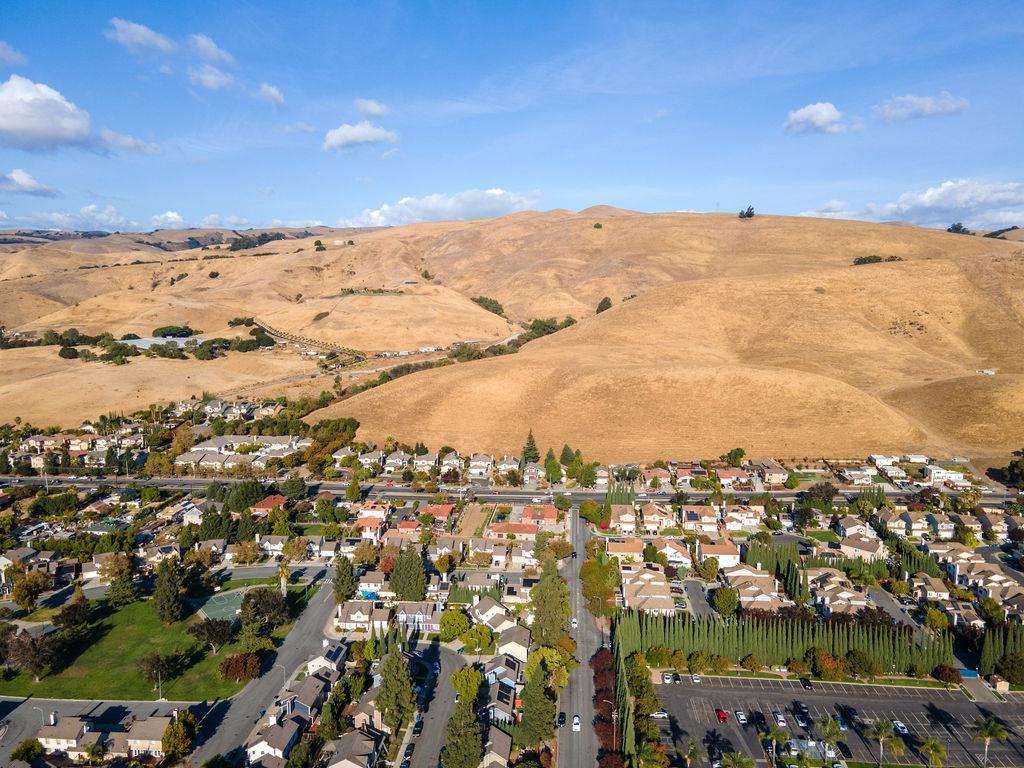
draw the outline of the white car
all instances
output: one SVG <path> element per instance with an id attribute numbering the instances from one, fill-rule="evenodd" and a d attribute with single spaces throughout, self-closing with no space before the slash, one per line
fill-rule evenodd
<path id="1" fill-rule="evenodd" d="M 701 682 L 701 678 L 696 674 L 691 674 L 691 682 L 695 684 L 699 684 Z"/>
<path id="2" fill-rule="evenodd" d="M 746 713 L 742 710 L 736 710 L 735 715 L 737 723 L 744 725 L 748 722 Z"/>
<path id="3" fill-rule="evenodd" d="M 531 503 L 543 503 L 544 499 L 540 497 L 535 497 L 531 499 Z"/>
<path id="4" fill-rule="evenodd" d="M 781 711 L 776 711 L 772 713 L 777 725 L 781 728 L 787 727 L 787 722 L 785 717 Z"/>
<path id="5" fill-rule="evenodd" d="M 571 627 L 574 629 L 578 627 L 578 621 L 574 616 L 571 620 Z"/>
<path id="6" fill-rule="evenodd" d="M 581 720 L 579 715 L 574 715 L 572 723 L 572 732 L 581 732 Z"/>
<path id="7" fill-rule="evenodd" d="M 663 710 L 659 710 L 651 714 L 651 718 L 656 719 L 669 719 L 669 714 Z"/>
<path id="8" fill-rule="evenodd" d="M 673 682 L 673 678 L 672 673 L 668 672 L 663 672 L 662 677 L 662 682 L 665 684 L 670 684 Z"/>
<path id="9" fill-rule="evenodd" d="M 893 720 L 893 727 L 896 732 L 904 736 L 909 735 L 909 731 L 906 725 L 902 721 L 898 720 Z"/>

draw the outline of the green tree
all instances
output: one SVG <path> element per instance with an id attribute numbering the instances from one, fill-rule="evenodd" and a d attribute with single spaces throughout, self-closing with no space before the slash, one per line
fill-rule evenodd
<path id="1" fill-rule="evenodd" d="M 870 724 L 864 733 L 868 738 L 877 741 L 879 749 L 878 763 L 881 767 L 884 756 L 884 749 L 886 742 L 893 738 L 894 732 L 894 727 L 892 721 L 888 720 L 879 720 Z"/>
<path id="2" fill-rule="evenodd" d="M 415 710 L 415 697 L 406 662 L 403 653 L 396 647 L 392 647 L 380 667 L 381 682 L 376 699 L 376 706 L 381 711 L 384 722 L 395 732 L 405 723 Z"/>
<path id="3" fill-rule="evenodd" d="M 731 587 L 721 587 L 716 589 L 712 597 L 712 604 L 716 611 L 723 616 L 728 617 L 734 615 L 738 608 L 739 603 L 737 591 Z"/>
<path id="4" fill-rule="evenodd" d="M 229 642 L 233 635 L 233 623 L 223 619 L 205 619 L 188 627 L 188 633 L 205 644 L 209 645 L 214 655 L 218 653 L 219 649 Z"/>
<path id="5" fill-rule="evenodd" d="M 766 731 L 760 734 L 760 740 L 771 742 L 773 760 L 777 762 L 777 745 L 788 741 L 790 737 L 790 733 L 777 725 L 771 725 Z"/>
<path id="6" fill-rule="evenodd" d="M 999 722 L 991 716 L 984 719 L 979 719 L 975 721 L 974 730 L 974 740 L 984 743 L 984 752 L 983 767 L 987 766 L 989 749 L 990 745 L 993 740 L 1003 742 L 1008 736 L 1007 729 Z"/>
<path id="7" fill-rule="evenodd" d="M 480 687 L 483 682 L 483 676 L 477 668 L 471 666 L 467 666 L 460 669 L 451 675 L 451 682 L 460 699 L 471 704 L 475 703 L 479 693 Z"/>
<path id="8" fill-rule="evenodd" d="M 461 610 L 453 608 L 449 608 L 442 613 L 440 621 L 440 635 L 442 642 L 450 642 L 456 638 L 466 633 L 470 628 L 470 620 Z"/>
<path id="9" fill-rule="evenodd" d="M 477 768 L 483 755 L 483 741 L 480 723 L 471 701 L 463 699 L 458 702 L 448 723 L 446 741 L 440 756 L 442 768 Z"/>
<path id="10" fill-rule="evenodd" d="M 596 314 L 599 314 L 611 308 L 612 304 L 611 299 L 605 295 L 600 301 L 597 306 L 596 310 Z"/>
<path id="11" fill-rule="evenodd" d="M 361 500 L 362 496 L 362 491 L 358 479 L 353 477 L 348 486 L 345 493 L 345 497 L 348 502 L 355 503 Z"/>
<path id="12" fill-rule="evenodd" d="M 198 730 L 198 722 L 194 714 L 189 709 L 181 709 L 178 714 L 167 726 L 162 738 L 162 746 L 164 755 L 172 760 L 180 759 L 190 752 Z"/>
<path id="13" fill-rule="evenodd" d="M 947 749 L 944 743 L 932 737 L 925 737 L 921 741 L 917 748 L 921 754 L 927 756 L 929 765 L 933 768 L 941 768 L 944 760 L 947 754 Z"/>
<path id="14" fill-rule="evenodd" d="M 337 556 L 335 563 L 335 572 L 333 586 L 334 596 L 336 604 L 341 604 L 353 598 L 359 585 L 352 562 L 347 556 Z"/>
<path id="15" fill-rule="evenodd" d="M 22 741 L 12 752 L 11 760 L 20 760 L 30 764 L 43 756 L 44 752 L 42 745 L 37 739 L 33 738 Z"/>
<path id="16" fill-rule="evenodd" d="M 528 436 L 522 452 L 522 457 L 524 464 L 540 461 L 540 454 L 535 441 L 532 429 L 528 432 Z"/>
<path id="17" fill-rule="evenodd" d="M 539 663 L 528 678 L 522 692 L 522 717 L 519 728 L 519 740 L 524 746 L 535 747 L 548 740 L 554 735 L 556 704 L 547 691 L 545 667 Z"/>
<path id="18" fill-rule="evenodd" d="M 744 754 L 737 752 L 728 752 L 723 755 L 721 760 L 722 768 L 754 768 L 754 760 Z"/>
<path id="19" fill-rule="evenodd" d="M 558 573 L 554 560 L 550 558 L 545 560 L 540 578 L 531 591 L 531 604 L 535 615 L 531 628 L 534 641 L 541 646 L 555 646 L 559 639 L 566 633 L 569 613 L 568 600 L 568 587 Z"/>
<path id="20" fill-rule="evenodd" d="M 420 553 L 412 546 L 407 546 L 403 551 L 396 564 L 390 580 L 391 586 L 398 599 L 404 601 L 421 601 L 425 598 L 426 586 L 426 577 L 423 559 Z"/>
<path id="21" fill-rule="evenodd" d="M 825 714 L 816 723 L 819 734 L 820 740 L 829 746 L 834 748 L 841 738 L 841 730 L 839 725 L 835 719 Z"/>
<path id="22" fill-rule="evenodd" d="M 184 608 L 181 597 L 182 584 L 177 562 L 174 558 L 162 560 L 158 565 L 153 600 L 153 605 L 159 620 L 165 624 L 170 624 L 181 620 L 184 614 Z"/>
<path id="23" fill-rule="evenodd" d="M 690 768 L 693 764 L 701 759 L 702 752 L 698 743 L 692 736 L 687 741 L 685 746 L 681 751 L 680 757 L 684 760 L 686 768 Z"/>
<path id="24" fill-rule="evenodd" d="M 740 466 L 745 455 L 744 449 L 737 447 L 719 457 L 723 461 L 727 463 L 731 467 L 738 467 Z"/>
<path id="25" fill-rule="evenodd" d="M 295 477 L 291 477 L 280 483 L 280 489 L 281 493 L 291 499 L 295 500 L 304 499 L 308 494 L 308 489 L 305 482 L 301 478 Z"/>

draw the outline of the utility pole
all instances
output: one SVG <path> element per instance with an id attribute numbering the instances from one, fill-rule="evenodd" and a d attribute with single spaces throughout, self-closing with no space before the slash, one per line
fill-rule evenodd
<path id="1" fill-rule="evenodd" d="M 613 725 L 613 751 L 617 751 L 617 718 L 618 714 L 614 703 L 609 700 L 601 700 L 605 703 L 609 704 L 610 712 Z"/>

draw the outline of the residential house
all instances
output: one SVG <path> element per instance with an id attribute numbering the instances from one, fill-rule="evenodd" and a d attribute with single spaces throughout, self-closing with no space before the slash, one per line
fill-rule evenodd
<path id="1" fill-rule="evenodd" d="M 384 474 L 390 476 L 402 474 L 407 467 L 412 457 L 407 453 L 400 450 L 396 450 L 387 456 L 384 465 Z"/>
<path id="2" fill-rule="evenodd" d="M 949 590 L 941 579 L 930 576 L 922 572 L 917 572 L 909 580 L 911 593 L 920 601 L 943 602 L 950 600 L 951 596 Z"/>
<path id="3" fill-rule="evenodd" d="M 501 683 L 495 683 L 489 687 L 486 711 L 489 722 L 513 723 L 515 719 L 516 693 L 515 688 Z"/>
<path id="4" fill-rule="evenodd" d="M 655 503 L 646 503 L 641 509 L 644 533 L 648 535 L 657 535 L 662 533 L 666 529 L 680 526 L 673 511 Z"/>
<path id="5" fill-rule="evenodd" d="M 1003 544 L 1008 540 L 1009 526 L 1006 513 L 997 511 L 986 511 L 976 515 L 981 525 L 983 533 L 983 537 L 999 544 Z"/>
<path id="6" fill-rule="evenodd" d="M 866 522 L 857 517 L 847 515 L 839 519 L 834 527 L 837 534 L 842 538 L 853 536 L 859 536 L 867 538 L 872 538 L 877 537 L 873 528 Z"/>
<path id="7" fill-rule="evenodd" d="M 725 508 L 722 521 L 727 533 L 738 532 L 754 533 L 759 529 L 763 520 L 764 512 L 764 506 L 733 505 Z"/>
<path id="8" fill-rule="evenodd" d="M 281 536 L 256 534 L 255 540 L 263 553 L 270 557 L 279 557 L 283 554 L 284 546 L 289 541 L 289 536 Z"/>
<path id="9" fill-rule="evenodd" d="M 712 557 L 717 559 L 720 569 L 736 566 L 740 564 L 740 552 L 738 546 L 728 537 L 718 542 L 706 543 L 698 540 L 697 547 L 698 562 L 702 563 Z"/>
<path id="10" fill-rule="evenodd" d="M 903 511 L 900 516 L 901 519 L 904 523 L 907 536 L 920 539 L 926 534 L 930 534 L 930 526 L 927 515 L 921 511 Z"/>
<path id="11" fill-rule="evenodd" d="M 666 469 L 659 467 L 651 467 L 643 471 L 642 476 L 642 480 L 645 486 L 652 488 L 670 488 L 672 483 L 672 474 Z"/>
<path id="12" fill-rule="evenodd" d="M 762 480 L 766 486 L 774 486 L 783 485 L 788 478 L 789 472 L 782 464 L 775 460 L 770 458 L 752 460 L 749 465 L 751 470 L 755 472 Z"/>
<path id="13" fill-rule="evenodd" d="M 379 689 L 374 687 L 364 693 L 352 708 L 351 715 L 354 727 L 365 731 L 370 730 L 390 734 L 391 730 L 384 722 L 382 713 L 376 706 L 376 699 Z"/>
<path id="14" fill-rule="evenodd" d="M 496 650 L 498 654 L 512 657 L 525 664 L 528 658 L 531 641 L 531 633 L 529 629 L 520 625 L 516 625 L 502 632 L 497 639 Z"/>
<path id="15" fill-rule="evenodd" d="M 288 498 L 279 494 L 274 494 L 266 497 L 261 501 L 253 505 L 250 509 L 254 516 L 269 515 L 269 513 L 275 509 L 285 509 L 288 504 Z"/>
<path id="16" fill-rule="evenodd" d="M 610 538 L 606 540 L 606 552 L 609 557 L 617 557 L 620 563 L 630 562 L 634 562 L 638 563 L 643 561 L 643 554 L 645 546 L 644 542 L 640 538 L 632 537 L 630 538 Z"/>
<path id="17" fill-rule="evenodd" d="M 164 756 L 162 739 L 167 727 L 173 718 L 169 716 L 151 716 L 145 718 L 132 720 L 125 732 L 124 740 L 128 757 L 137 758 L 150 757 L 160 759 Z"/>
<path id="18" fill-rule="evenodd" d="M 285 760 L 301 736 L 302 729 L 297 719 L 289 718 L 279 722 L 275 716 L 271 714 L 266 724 L 259 728 L 249 739 L 246 745 L 246 757 L 250 764 L 256 763 L 265 757 L 270 757 Z"/>
<path id="19" fill-rule="evenodd" d="M 878 539 L 855 535 L 842 538 L 839 549 L 846 558 L 861 558 L 866 561 L 885 560 L 888 556 L 889 552 L 886 546 Z"/>
<path id="20" fill-rule="evenodd" d="M 523 468 L 523 483 L 526 485 L 535 485 L 545 478 L 545 469 L 541 464 L 534 462 L 528 462 Z"/>
<path id="21" fill-rule="evenodd" d="M 983 630 L 987 623 L 979 616 L 972 603 L 964 601 L 948 601 L 939 605 L 939 608 L 946 614 L 950 621 L 951 626 L 956 629 L 971 627 L 978 630 Z"/>
<path id="22" fill-rule="evenodd" d="M 508 474 L 510 472 L 518 472 L 520 469 L 520 459 L 514 456 L 504 455 L 496 464 L 497 473 L 504 475 Z"/>
<path id="23" fill-rule="evenodd" d="M 487 478 L 490 476 L 494 466 L 494 458 L 487 454 L 478 453 L 472 455 L 470 459 L 468 472 L 470 477 L 478 479 Z"/>
<path id="24" fill-rule="evenodd" d="M 715 471 L 723 488 L 730 488 L 737 484 L 742 484 L 750 481 L 750 472 L 743 468 L 729 467 L 715 469 Z"/>
<path id="25" fill-rule="evenodd" d="M 794 605 L 792 601 L 780 594 L 778 581 L 772 573 L 743 563 L 721 568 L 723 582 L 737 592 L 741 608 L 745 611 L 754 609 L 776 611 L 783 607 Z"/>
<path id="26" fill-rule="evenodd" d="M 382 740 L 375 732 L 357 729 L 347 732 L 340 737 L 324 745 L 322 753 L 326 758 L 326 768 L 373 768 L 378 762 L 381 752 Z"/>
<path id="27" fill-rule="evenodd" d="M 42 746 L 44 751 L 49 754 L 65 755 L 73 759 L 84 755 L 87 744 L 100 742 L 103 734 L 90 730 L 90 721 L 83 717 L 63 717 L 54 712 L 49 715 L 48 722 L 41 727 L 35 737 Z"/>
<path id="28" fill-rule="evenodd" d="M 675 612 L 675 602 L 663 570 L 660 565 L 647 563 L 641 564 L 624 563 L 620 567 L 622 577 L 621 592 L 621 600 L 624 608 L 665 616 L 672 616 Z"/>
<path id="29" fill-rule="evenodd" d="M 933 541 L 928 543 L 926 549 L 945 569 L 948 577 L 957 585 L 963 585 L 965 573 L 975 565 L 984 564 L 984 558 L 972 549 L 956 541 Z"/>
<path id="30" fill-rule="evenodd" d="M 480 764 L 481 768 L 507 768 L 511 764 L 512 738 L 506 733 L 493 725 L 488 728 L 484 749 L 484 754 Z"/>
<path id="31" fill-rule="evenodd" d="M 610 512 L 610 527 L 615 529 L 625 535 L 633 535 L 637 530 L 637 518 L 635 510 L 632 504 L 612 504 Z"/>
<path id="32" fill-rule="evenodd" d="M 372 450 L 358 456 L 358 461 L 362 467 L 371 469 L 375 472 L 382 468 L 385 462 L 386 456 L 382 450 Z"/>
<path id="33" fill-rule="evenodd" d="M 843 571 L 835 568 L 820 567 L 807 569 L 806 576 L 813 603 L 826 616 L 836 613 L 855 613 L 868 605 L 867 597 L 863 590 L 855 587 Z"/>
<path id="34" fill-rule="evenodd" d="M 868 486 L 874 483 L 875 470 L 871 467 L 849 467 L 843 468 L 840 472 L 840 477 L 846 484 L 856 486 Z"/>
<path id="35" fill-rule="evenodd" d="M 308 674 L 300 680 L 292 682 L 291 687 L 281 694 L 281 704 L 288 713 L 296 713 L 311 721 L 316 719 L 330 690 L 330 683 L 324 678 L 317 674 Z"/>
<path id="36" fill-rule="evenodd" d="M 980 540 L 983 532 L 981 521 L 975 516 L 966 514 L 953 513 L 948 516 L 953 522 L 955 526 L 959 526 L 971 531 Z"/>
<path id="37" fill-rule="evenodd" d="M 943 513 L 935 512 L 931 512 L 927 514 L 927 519 L 932 531 L 934 538 L 941 540 L 947 541 L 953 538 L 955 531 L 955 524 L 951 518 Z"/>
<path id="38" fill-rule="evenodd" d="M 437 466 L 438 462 L 438 457 L 436 453 L 426 453 L 421 455 L 417 455 L 413 457 L 413 468 L 415 472 L 429 473 L 431 469 Z"/>
<path id="39" fill-rule="evenodd" d="M 348 651 L 347 645 L 338 641 L 332 642 L 324 638 L 321 652 L 308 661 L 306 667 L 306 673 L 312 675 L 323 671 L 338 670 L 342 669 L 347 659 Z"/>
<path id="40" fill-rule="evenodd" d="M 720 520 L 718 512 L 713 507 L 705 505 L 683 505 L 682 510 L 682 527 L 684 531 L 690 531 L 710 536 L 717 536 L 720 529 Z"/>
<path id="41" fill-rule="evenodd" d="M 523 507 L 521 520 L 525 523 L 530 523 L 540 526 L 556 526 L 559 514 L 557 508 L 552 504 L 528 504 Z"/>
<path id="42" fill-rule="evenodd" d="M 933 486 L 949 485 L 954 486 L 964 485 L 966 482 L 965 474 L 961 471 L 947 469 L 933 464 L 924 467 L 922 474 L 925 480 Z"/>
<path id="43" fill-rule="evenodd" d="M 421 602 L 398 602 L 395 606 L 395 619 L 398 625 L 409 633 L 416 633 L 423 635 L 440 632 L 440 623 L 442 612 L 441 607 L 434 603 L 427 601 Z"/>
<path id="44" fill-rule="evenodd" d="M 521 691 L 523 684 L 523 668 L 526 663 L 511 655 L 497 654 L 485 663 L 483 673 L 485 681 L 490 685 L 500 683 Z"/>
<path id="45" fill-rule="evenodd" d="M 685 542 L 677 539 L 661 538 L 657 538 L 652 543 L 658 551 L 666 557 L 669 565 L 680 570 L 688 570 L 692 568 L 692 560 L 689 548 Z"/>
<path id="46" fill-rule="evenodd" d="M 504 523 L 492 523 L 488 529 L 488 533 L 491 538 L 498 539 L 524 539 L 528 541 L 535 540 L 539 529 L 537 525 L 530 523 L 516 523 L 506 522 Z"/>

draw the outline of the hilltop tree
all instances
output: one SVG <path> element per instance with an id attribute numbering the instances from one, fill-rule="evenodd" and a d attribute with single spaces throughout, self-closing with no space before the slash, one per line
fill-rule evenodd
<path id="1" fill-rule="evenodd" d="M 596 309 L 596 314 L 599 314 L 611 308 L 612 304 L 611 299 L 605 295 L 600 301 Z"/>
<path id="2" fill-rule="evenodd" d="M 334 581 L 333 586 L 335 602 L 341 604 L 353 598 L 359 585 L 351 559 L 345 556 L 339 556 L 336 560 Z"/>
<path id="3" fill-rule="evenodd" d="M 405 723 L 415 710 L 415 697 L 407 665 L 403 653 L 396 647 L 392 647 L 382 663 L 380 670 L 381 683 L 376 699 L 376 706 L 381 712 L 385 723 L 395 732 Z"/>
<path id="4" fill-rule="evenodd" d="M 524 464 L 529 463 L 538 462 L 540 458 L 540 454 L 536 444 L 532 429 L 528 432 L 528 436 L 522 452 L 522 457 Z"/>
<path id="5" fill-rule="evenodd" d="M 158 565 L 153 601 L 154 608 L 159 619 L 165 624 L 170 624 L 181 620 L 184 614 L 184 608 L 181 598 L 181 579 L 176 560 L 170 559 L 165 559 Z"/>
<path id="6" fill-rule="evenodd" d="M 756 215 L 753 206 L 748 205 L 747 209 L 741 209 L 739 213 L 738 218 L 743 219 L 747 219 L 752 218 Z"/>
<path id="7" fill-rule="evenodd" d="M 962 222 L 955 222 L 947 228 L 947 232 L 957 234 L 971 235 L 973 233 L 968 228 L 964 226 Z"/>

